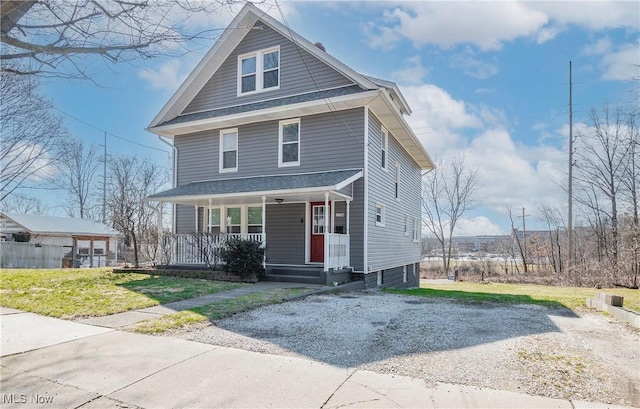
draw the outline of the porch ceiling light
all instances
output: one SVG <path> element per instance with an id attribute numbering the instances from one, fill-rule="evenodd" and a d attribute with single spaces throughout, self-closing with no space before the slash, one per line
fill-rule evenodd
<path id="1" fill-rule="evenodd" d="M 282 204 L 284 201 L 284 199 L 282 198 L 276 198 L 275 200 L 278 204 Z"/>

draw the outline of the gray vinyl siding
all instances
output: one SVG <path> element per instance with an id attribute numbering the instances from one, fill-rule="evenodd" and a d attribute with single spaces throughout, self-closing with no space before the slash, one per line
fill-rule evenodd
<path id="1" fill-rule="evenodd" d="M 266 223 L 267 245 L 266 251 L 267 259 L 267 263 L 274 264 L 305 264 L 305 225 L 308 219 L 305 214 L 306 207 L 305 203 L 295 203 L 293 204 L 269 205 L 266 209 Z"/>
<path id="2" fill-rule="evenodd" d="M 275 31 L 258 21 L 256 25 L 262 28 L 251 30 L 182 113 L 183 114 L 243 104 L 324 89 L 333 88 L 353 84 L 353 82 Z M 244 96 L 237 96 L 237 78 L 238 56 L 269 48 L 280 45 L 280 89 L 261 92 Z"/>
<path id="3" fill-rule="evenodd" d="M 345 169 L 359 169 L 364 167 L 364 108 L 358 108 L 349 110 L 308 116 L 300 118 L 300 141 L 301 145 L 300 166 L 278 168 L 279 121 L 272 121 L 238 126 L 238 172 L 226 173 L 219 173 L 219 135 L 220 129 L 176 136 L 174 143 L 178 150 L 177 169 L 177 184 L 181 185 L 196 181 L 264 175 L 290 174 Z M 350 187 L 345 188 L 341 192 L 352 196 L 353 200 L 350 207 L 351 263 L 356 270 L 363 270 L 364 216 L 364 180 L 359 179 Z M 177 233 L 190 233 L 194 231 L 195 218 L 193 206 L 177 205 L 176 217 Z M 268 207 L 267 218 L 267 241 L 270 242 L 270 220 Z M 345 204 L 337 204 L 337 209 L 341 209 Z M 276 249 L 276 260 L 281 259 Z M 269 263 L 277 263 L 270 259 Z"/>
<path id="4" fill-rule="evenodd" d="M 349 110 L 313 115 L 300 118 L 300 166 L 278 168 L 279 130 L 279 121 L 270 121 L 238 126 L 238 172 L 219 173 L 219 129 L 175 136 L 174 145 L 178 148 L 177 185 L 198 181 L 251 176 L 287 174 L 326 171 L 331 170 L 364 168 L 363 150 L 364 118 L 362 107 Z"/>
<path id="5" fill-rule="evenodd" d="M 370 111 L 369 116 L 368 185 L 368 264 L 369 271 L 388 269 L 420 261 L 420 243 L 413 241 L 411 224 L 407 236 L 404 231 L 406 214 L 412 220 L 421 216 L 421 171 L 419 167 L 396 140 L 390 132 L 388 143 L 388 171 L 384 171 L 381 167 L 381 154 L 382 142 L 381 123 Z M 385 226 L 376 226 L 376 203 L 382 203 L 385 207 Z M 395 162 L 400 163 L 400 181 L 399 200 L 395 198 Z"/>

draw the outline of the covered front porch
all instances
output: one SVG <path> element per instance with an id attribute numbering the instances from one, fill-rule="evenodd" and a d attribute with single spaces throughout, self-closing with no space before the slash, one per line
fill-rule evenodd
<path id="1" fill-rule="evenodd" d="M 162 208 L 169 204 L 175 204 L 173 234 L 166 233 L 160 215 L 158 221 L 158 229 L 160 242 L 157 264 L 168 266 L 216 267 L 220 265 L 220 250 L 228 240 L 238 238 L 260 242 L 265 249 L 265 257 L 263 263 L 264 270 L 321 269 L 325 272 L 351 269 L 351 240 L 350 235 L 351 203 L 353 199 L 353 183 L 363 175 L 360 169 L 290 175 L 264 176 L 196 182 L 150 196 L 147 200 L 158 202 L 158 214 L 162 215 Z M 259 190 L 251 190 L 252 186 L 264 188 Z"/>

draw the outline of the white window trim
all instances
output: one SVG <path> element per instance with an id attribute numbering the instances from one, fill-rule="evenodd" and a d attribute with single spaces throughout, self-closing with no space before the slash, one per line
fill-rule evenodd
<path id="1" fill-rule="evenodd" d="M 214 206 L 216 207 L 203 207 L 207 210 L 205 211 L 206 215 L 206 219 L 207 223 L 206 222 L 207 233 L 211 233 L 211 228 L 215 226 L 220 228 L 220 233 L 224 232 L 223 231 L 223 219 L 222 208 L 218 206 Z M 211 222 L 211 211 L 215 209 L 218 209 L 220 212 L 220 216 L 219 225 L 212 225 Z"/>
<path id="2" fill-rule="evenodd" d="M 400 163 L 396 161 L 395 164 L 394 191 L 396 201 L 400 201 Z"/>
<path id="3" fill-rule="evenodd" d="M 407 271 L 407 266 L 405 265 L 404 264 L 402 268 L 403 278 L 403 283 L 406 283 L 407 281 L 408 276 Z"/>
<path id="4" fill-rule="evenodd" d="M 386 214 L 385 205 L 381 203 L 376 203 L 376 210 L 375 214 L 376 226 L 383 227 L 385 226 L 386 216 Z M 378 218 L 378 208 L 382 209 L 381 210 L 381 220 L 379 223 Z"/>
<path id="5" fill-rule="evenodd" d="M 281 67 L 281 58 L 280 47 L 278 46 L 243 54 L 238 56 L 237 71 L 237 96 L 244 96 L 264 92 L 280 89 L 281 77 L 280 79 Z M 263 88 L 263 77 L 264 73 L 263 64 L 263 55 L 264 55 L 278 50 L 278 85 L 274 87 Z M 256 57 L 256 88 L 254 91 L 242 92 L 242 60 L 252 57 Z"/>
<path id="6" fill-rule="evenodd" d="M 283 120 L 279 122 L 279 132 L 278 155 L 278 167 L 283 167 L 300 166 L 301 158 L 301 122 L 299 117 L 295 119 Z M 282 152 L 283 150 L 283 127 L 290 124 L 298 124 L 298 142 L 297 140 L 298 148 L 298 160 L 295 162 L 283 162 Z"/>
<path id="7" fill-rule="evenodd" d="M 236 172 L 238 171 L 239 153 L 239 139 L 238 128 L 233 128 L 231 129 L 225 129 L 220 131 L 219 144 L 219 173 L 225 173 Z M 235 132 L 236 138 L 236 144 L 235 148 L 236 154 L 236 160 L 235 167 L 231 168 L 223 168 L 224 163 L 223 160 L 224 152 L 223 143 L 223 139 L 225 134 L 231 134 Z"/>
<path id="8" fill-rule="evenodd" d="M 413 238 L 413 242 L 418 242 L 421 240 L 419 240 L 421 235 L 420 234 L 421 220 L 418 218 L 414 218 L 414 223 Z"/>
<path id="9" fill-rule="evenodd" d="M 382 137 L 381 156 L 384 151 L 384 160 L 381 167 L 385 172 L 388 172 L 389 154 L 388 146 L 389 134 L 387 129 L 383 126 L 381 128 Z"/>
<path id="10" fill-rule="evenodd" d="M 409 225 L 409 217 L 406 213 L 404 216 L 404 235 L 408 237 L 409 235 L 410 226 Z"/>

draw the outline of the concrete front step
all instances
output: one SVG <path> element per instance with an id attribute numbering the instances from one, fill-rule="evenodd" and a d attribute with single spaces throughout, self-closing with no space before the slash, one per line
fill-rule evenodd
<path id="1" fill-rule="evenodd" d="M 288 275 L 271 274 L 267 274 L 260 279 L 264 281 L 277 282 L 290 282 L 306 284 L 315 284 L 324 285 L 326 284 L 324 279 L 318 276 L 294 275 L 286 274 Z"/>
<path id="2" fill-rule="evenodd" d="M 279 275 L 283 276 L 287 275 L 296 276 L 321 277 L 323 273 L 323 267 L 268 267 L 266 273 L 266 274 Z"/>

